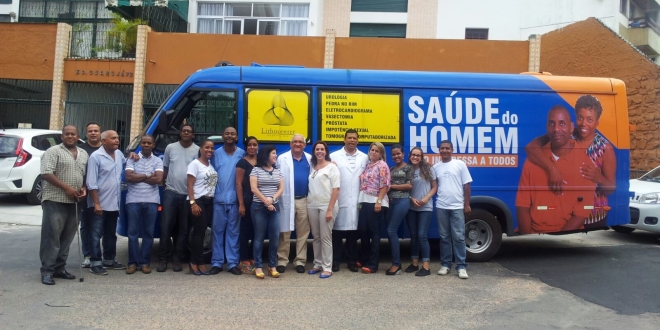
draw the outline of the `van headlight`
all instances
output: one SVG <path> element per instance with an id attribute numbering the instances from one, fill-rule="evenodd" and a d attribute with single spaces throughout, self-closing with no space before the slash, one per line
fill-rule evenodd
<path id="1" fill-rule="evenodd" d="M 660 201 L 660 192 L 653 192 L 655 193 L 650 193 L 641 195 L 639 199 L 639 203 L 654 204 L 659 203 Z"/>

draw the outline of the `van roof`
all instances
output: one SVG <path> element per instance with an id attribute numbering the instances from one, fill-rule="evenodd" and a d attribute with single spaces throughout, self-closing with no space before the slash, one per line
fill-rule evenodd
<path id="1" fill-rule="evenodd" d="M 361 87 L 391 89 L 408 88 L 453 89 L 531 91 L 540 91 L 569 92 L 574 91 L 594 93 L 613 93 L 610 78 L 592 78 L 526 74 L 459 73 L 453 72 L 440 72 L 373 70 L 324 69 L 312 68 L 276 67 L 251 67 L 225 66 L 205 69 L 198 71 L 190 76 L 183 84 L 188 86 L 198 83 L 242 83 L 260 85 L 289 85 L 294 86 Z"/>

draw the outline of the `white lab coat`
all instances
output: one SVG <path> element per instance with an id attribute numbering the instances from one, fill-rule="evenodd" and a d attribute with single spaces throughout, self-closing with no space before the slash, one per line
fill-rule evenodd
<path id="1" fill-rule="evenodd" d="M 294 179 L 293 157 L 290 150 L 280 155 L 277 160 L 277 164 L 284 177 L 284 191 L 280 199 L 281 210 L 280 213 L 280 232 L 289 232 L 295 230 L 295 210 Z M 312 169 L 311 160 L 311 155 L 305 152 L 303 153 L 310 165 L 310 170 Z"/>
<path id="2" fill-rule="evenodd" d="M 334 226 L 333 230 L 357 230 L 358 218 L 358 200 L 360 184 L 360 176 L 365 169 L 369 161 L 368 156 L 364 153 L 358 150 L 357 151 L 356 166 L 355 171 L 351 171 L 346 154 L 346 150 L 343 148 L 330 154 L 331 159 L 336 163 L 339 169 L 341 178 L 340 181 L 340 192 L 338 200 L 339 211 Z"/>

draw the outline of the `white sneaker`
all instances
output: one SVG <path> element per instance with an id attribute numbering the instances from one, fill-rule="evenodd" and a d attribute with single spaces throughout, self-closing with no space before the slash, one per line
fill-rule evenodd
<path id="1" fill-rule="evenodd" d="M 441 266 L 437 273 L 439 275 L 447 275 L 449 272 L 449 268 L 447 267 Z"/>
<path id="2" fill-rule="evenodd" d="M 461 279 L 468 279 L 468 275 L 466 269 L 459 269 L 458 272 L 458 277 Z"/>
<path id="3" fill-rule="evenodd" d="M 90 268 L 90 257 L 85 257 L 83 262 L 82 265 L 83 268 Z"/>

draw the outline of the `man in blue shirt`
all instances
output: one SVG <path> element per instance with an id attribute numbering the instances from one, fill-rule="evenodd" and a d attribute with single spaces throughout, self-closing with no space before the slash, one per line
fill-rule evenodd
<path id="1" fill-rule="evenodd" d="M 116 231 L 120 200 L 122 168 L 125 158 L 119 149 L 119 138 L 117 132 L 110 130 L 101 133 L 102 146 L 89 157 L 87 173 L 88 205 L 93 205 L 94 213 L 90 224 L 91 228 L 91 253 L 90 272 L 100 275 L 108 274 L 104 267 L 114 269 L 122 269 L 126 267 L 115 260 L 116 254 Z M 103 250 L 101 253 L 101 237 L 103 245 Z"/>
<path id="2" fill-rule="evenodd" d="M 227 127 L 223 133 L 224 146 L 216 150 L 212 159 L 212 163 L 218 175 L 217 184 L 214 199 L 213 229 L 212 260 L 212 267 L 209 274 L 218 274 L 221 270 L 226 258 L 228 270 L 235 275 L 243 274 L 238 267 L 239 261 L 239 247 L 240 217 L 238 211 L 238 202 L 236 194 L 235 171 L 237 162 L 245 156 L 245 151 L 236 146 L 237 132 L 234 127 Z"/>
<path id="3" fill-rule="evenodd" d="M 142 148 L 138 160 L 128 159 L 125 171 L 128 184 L 128 191 L 126 197 L 126 206 L 128 221 L 128 254 L 129 252 L 127 274 L 133 274 L 139 268 L 145 274 L 151 273 L 150 265 L 152 248 L 154 239 L 153 237 L 160 199 L 158 187 L 162 180 L 163 174 L 163 161 L 152 153 L 154 146 L 154 138 L 150 135 L 144 135 L 139 143 Z M 142 235 L 142 245 L 140 246 L 139 239 Z"/>

